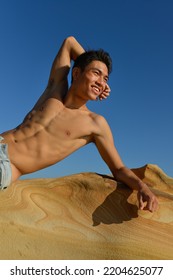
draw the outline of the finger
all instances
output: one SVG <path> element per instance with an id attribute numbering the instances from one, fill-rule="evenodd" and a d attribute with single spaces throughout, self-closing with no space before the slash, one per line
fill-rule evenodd
<path id="1" fill-rule="evenodd" d="M 144 209 L 145 204 L 144 203 L 141 195 L 140 194 L 138 198 L 139 202 L 139 209 L 142 210 Z"/>
<path id="2" fill-rule="evenodd" d="M 158 208 L 158 202 L 157 197 L 153 202 L 152 209 L 153 207 L 153 211 L 156 211 Z"/>
<path id="3" fill-rule="evenodd" d="M 106 89 L 100 94 L 99 98 L 100 100 L 107 99 L 105 98 L 109 97 L 110 93 L 110 90 L 108 89 Z"/>
<path id="4" fill-rule="evenodd" d="M 152 197 L 148 203 L 148 210 L 151 212 L 153 212 L 157 210 L 158 208 L 158 201 L 156 197 L 153 197 L 153 199 Z"/>
<path id="5" fill-rule="evenodd" d="M 108 95 L 107 94 L 103 94 L 103 92 L 99 97 L 100 100 L 107 99 Z"/>
<path id="6" fill-rule="evenodd" d="M 105 91 L 106 89 L 109 93 L 111 90 L 108 84 L 106 84 Z"/>
<path id="7" fill-rule="evenodd" d="M 104 93 L 109 94 L 110 94 L 110 90 L 106 89 L 108 90 L 104 90 Z"/>
<path id="8" fill-rule="evenodd" d="M 110 89 L 105 89 L 103 92 L 103 93 L 110 94 L 111 90 L 110 92 Z"/>
<path id="9" fill-rule="evenodd" d="M 103 91 L 103 93 L 101 94 L 108 96 L 110 95 L 110 91 Z"/>
<path id="10" fill-rule="evenodd" d="M 156 204 L 154 201 L 150 200 L 149 202 L 148 200 L 146 207 L 145 206 L 144 210 L 150 210 L 148 211 L 153 212 L 157 209 Z"/>

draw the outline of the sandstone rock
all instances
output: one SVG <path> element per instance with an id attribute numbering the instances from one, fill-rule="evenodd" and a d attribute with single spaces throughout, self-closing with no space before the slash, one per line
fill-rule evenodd
<path id="1" fill-rule="evenodd" d="M 153 213 L 146 211 L 138 210 L 137 204 L 136 191 L 132 192 L 127 186 L 117 182 L 110 176 L 93 173 L 82 173 L 60 178 L 46 179 L 19 180 L 13 184 L 6 190 L 0 192 L 0 259 L 78 259 L 123 259 L 127 260 L 132 259 L 173 259 L 173 178 L 168 177 L 158 166 L 150 164 L 133 170 L 139 177 L 147 183 L 156 194 L 159 200 L 159 208 L 157 212 Z"/>

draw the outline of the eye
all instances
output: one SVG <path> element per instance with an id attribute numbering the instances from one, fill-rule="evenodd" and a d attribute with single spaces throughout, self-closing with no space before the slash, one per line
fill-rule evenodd
<path id="1" fill-rule="evenodd" d="M 93 72 L 94 74 L 99 75 L 99 71 L 95 70 Z"/>
<path id="2" fill-rule="evenodd" d="M 104 80 L 107 84 L 108 80 L 108 77 L 106 76 L 105 75 Z"/>

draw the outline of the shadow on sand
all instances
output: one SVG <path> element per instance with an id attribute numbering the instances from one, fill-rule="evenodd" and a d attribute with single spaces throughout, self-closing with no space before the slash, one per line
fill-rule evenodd
<path id="1" fill-rule="evenodd" d="M 120 183 L 117 183 L 117 188 L 112 193 L 107 196 L 103 203 L 96 208 L 92 215 L 93 222 L 93 226 L 97 226 L 101 223 L 109 225 L 110 224 L 117 224 L 125 222 L 123 221 L 128 221 L 132 219 L 133 218 L 137 218 L 138 216 L 137 211 L 138 213 L 138 207 L 135 205 L 131 204 L 127 201 L 132 192 L 132 190 L 126 186 Z M 105 177 L 109 178 L 108 176 Z"/>

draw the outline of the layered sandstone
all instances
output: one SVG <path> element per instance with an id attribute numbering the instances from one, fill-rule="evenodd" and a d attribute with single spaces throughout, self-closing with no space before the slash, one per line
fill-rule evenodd
<path id="1" fill-rule="evenodd" d="M 149 185 L 158 198 L 159 202 L 159 207 L 158 211 L 154 213 L 138 210 L 136 192 L 132 192 L 128 187 L 115 181 L 109 176 L 93 173 L 82 173 L 60 178 L 46 179 L 19 180 L 4 191 L 0 191 L 0 259 L 91 259 L 173 259 L 173 178 L 168 177 L 157 165 L 149 165 L 133 170 L 139 177 Z"/>

